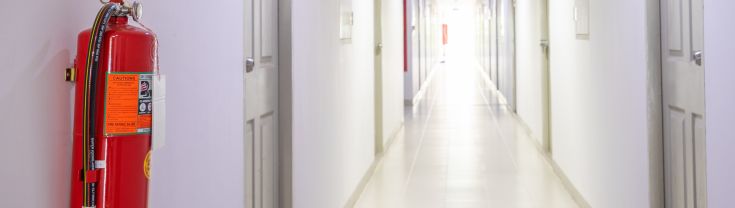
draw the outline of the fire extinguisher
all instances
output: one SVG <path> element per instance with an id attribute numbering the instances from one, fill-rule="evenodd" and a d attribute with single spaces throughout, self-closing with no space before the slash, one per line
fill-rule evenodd
<path id="1" fill-rule="evenodd" d="M 73 153 L 70 208 L 88 207 L 135 208 L 147 207 L 152 127 L 152 112 L 153 80 L 157 72 L 157 40 L 154 33 L 141 24 L 137 27 L 129 22 L 129 16 L 138 23 L 142 12 L 141 3 L 118 0 L 110 0 L 104 4 L 98 13 L 91 28 L 79 33 L 77 53 L 73 68 L 67 69 L 67 79 L 76 80 L 73 140 Z"/>

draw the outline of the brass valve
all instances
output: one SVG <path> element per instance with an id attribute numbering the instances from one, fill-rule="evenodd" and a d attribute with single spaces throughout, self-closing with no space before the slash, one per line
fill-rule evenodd
<path id="1" fill-rule="evenodd" d="M 132 4 L 128 1 L 123 1 L 119 8 L 114 14 L 116 16 L 128 16 L 132 17 L 134 21 L 138 22 L 141 19 L 143 10 L 142 5 L 140 2 L 136 1 L 132 1 Z M 100 0 L 101 4 L 107 4 L 112 2 L 108 0 Z"/>

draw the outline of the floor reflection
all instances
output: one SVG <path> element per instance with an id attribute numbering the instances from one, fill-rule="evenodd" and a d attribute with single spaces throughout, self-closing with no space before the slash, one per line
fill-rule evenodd
<path id="1" fill-rule="evenodd" d="M 406 107 L 405 128 L 386 153 L 355 207 L 484 207 L 520 207 L 566 208 L 578 207 L 530 139 L 528 134 L 512 114 L 506 110 L 497 93 L 490 87 L 470 60 L 452 59 L 436 68 L 422 100 L 415 107 Z"/>

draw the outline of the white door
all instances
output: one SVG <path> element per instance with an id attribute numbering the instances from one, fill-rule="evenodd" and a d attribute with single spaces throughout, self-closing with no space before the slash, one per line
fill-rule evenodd
<path id="1" fill-rule="evenodd" d="M 383 13 L 382 0 L 374 0 L 374 25 L 375 53 L 374 61 L 375 67 L 374 97 L 375 107 L 375 150 L 376 156 L 384 151 L 383 131 L 383 78 L 382 69 L 383 61 L 382 52 L 383 48 L 382 31 L 382 19 Z"/>
<path id="2" fill-rule="evenodd" d="M 491 70 L 491 54 L 492 56 L 491 49 L 491 34 L 492 30 L 491 27 L 492 9 L 491 11 L 492 6 L 490 6 L 488 0 L 487 4 L 484 4 L 483 19 L 481 20 L 483 37 L 484 40 L 482 44 L 482 52 L 483 50 L 482 58 L 484 63 L 484 67 L 485 73 L 489 76 L 487 77 L 492 77 Z"/>
<path id="3" fill-rule="evenodd" d="M 704 69 L 700 58 L 703 50 L 703 0 L 663 0 L 661 5 L 662 23 L 662 67 L 664 131 L 665 188 L 666 208 L 706 208 L 705 177 L 705 134 Z"/>
<path id="4" fill-rule="evenodd" d="M 245 58 L 244 84 L 245 126 L 245 178 L 246 207 L 261 208 L 267 208 L 278 207 L 278 144 L 277 109 L 278 105 L 277 94 L 278 90 L 277 23 L 277 0 L 245 0 L 244 50 Z"/>
<path id="5" fill-rule="evenodd" d="M 419 58 L 421 69 L 421 78 L 422 82 L 428 81 L 426 79 L 429 75 L 429 52 L 428 48 L 429 42 L 427 37 L 429 25 L 428 26 L 429 15 L 428 8 L 426 0 L 420 0 L 419 3 L 419 50 L 420 50 L 419 54 Z"/>
<path id="6" fill-rule="evenodd" d="M 418 89 L 421 89 L 424 80 L 422 78 L 423 76 L 420 63 L 420 41 L 419 37 L 420 21 L 420 7 L 419 0 L 413 0 L 410 6 L 412 11 L 411 16 L 411 43 L 410 47 L 411 61 L 411 70 L 418 75 L 414 81 L 416 83 L 418 83 Z"/>
<path id="7" fill-rule="evenodd" d="M 542 102 L 543 108 L 542 113 L 543 119 L 541 120 L 545 123 L 543 125 L 542 136 L 543 143 L 542 145 L 544 150 L 550 153 L 552 151 L 551 128 L 551 92 L 550 57 L 549 27 L 548 4 L 548 0 L 539 1 L 538 13 L 540 18 L 541 34 L 540 33 L 541 39 L 539 43 L 543 54 L 542 75 Z"/>
<path id="8" fill-rule="evenodd" d="M 500 69 L 499 60 L 499 30 L 500 26 L 499 21 L 500 13 L 499 15 L 500 0 L 491 0 L 491 8 L 492 14 L 491 12 L 490 31 L 491 29 L 490 36 L 491 41 L 490 46 L 491 53 L 490 56 L 491 67 L 490 68 L 491 79 L 496 89 L 499 89 L 499 81 L 498 83 L 499 75 L 499 67 Z"/>

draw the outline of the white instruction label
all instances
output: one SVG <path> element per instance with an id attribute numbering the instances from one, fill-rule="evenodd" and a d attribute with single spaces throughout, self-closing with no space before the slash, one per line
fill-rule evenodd
<path id="1" fill-rule="evenodd" d="M 165 145 L 166 131 L 166 102 L 165 104 L 166 96 L 166 79 L 165 75 L 155 75 L 153 78 L 153 97 L 152 101 L 153 105 L 153 120 L 152 145 L 151 150 L 155 151 L 156 150 L 161 148 Z"/>

